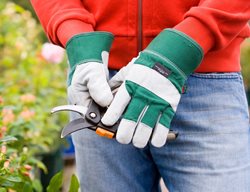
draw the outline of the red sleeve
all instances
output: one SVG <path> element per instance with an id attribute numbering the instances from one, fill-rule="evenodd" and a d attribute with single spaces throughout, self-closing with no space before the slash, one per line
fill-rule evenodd
<path id="1" fill-rule="evenodd" d="M 185 33 L 191 37 L 199 43 L 203 49 L 205 53 L 211 50 L 215 50 L 222 49 L 228 45 L 237 35 L 244 30 L 247 35 L 250 35 L 249 27 L 247 23 L 250 18 L 250 0 L 201 0 L 199 6 L 191 8 L 185 15 L 185 19 L 174 28 Z"/>
<path id="2" fill-rule="evenodd" d="M 93 15 L 86 10 L 83 5 L 81 0 L 31 0 L 32 6 L 33 6 L 40 21 L 47 35 L 51 42 L 58 45 L 65 46 L 66 42 L 74 35 L 80 33 L 88 31 L 92 31 L 95 25 L 95 21 Z"/>

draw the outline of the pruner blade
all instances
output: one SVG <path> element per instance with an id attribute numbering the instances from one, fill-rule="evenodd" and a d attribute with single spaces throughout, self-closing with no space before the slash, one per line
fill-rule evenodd
<path id="1" fill-rule="evenodd" d="M 82 115 L 83 116 L 87 113 L 88 109 L 88 108 L 83 106 L 77 105 L 61 105 L 63 106 L 58 106 L 53 108 L 51 111 L 52 114 L 57 112 L 64 111 L 69 111 L 76 112 Z"/>
<path id="2" fill-rule="evenodd" d="M 76 131 L 86 128 L 90 128 L 94 125 L 86 121 L 85 118 L 79 118 L 72 121 L 64 127 L 61 133 L 61 138 L 63 138 L 68 135 Z M 83 106 L 77 105 L 64 105 L 55 107 L 51 110 L 51 114 L 62 111 L 69 111 L 76 112 L 82 116 L 83 117 L 85 116 L 88 110 L 88 108 Z"/>
<path id="3" fill-rule="evenodd" d="M 88 122 L 83 118 L 79 118 L 77 119 L 76 119 L 72 121 L 64 127 L 61 133 L 61 138 L 63 138 L 68 135 L 79 130 L 87 128 L 93 128 L 93 124 L 92 124 Z"/>

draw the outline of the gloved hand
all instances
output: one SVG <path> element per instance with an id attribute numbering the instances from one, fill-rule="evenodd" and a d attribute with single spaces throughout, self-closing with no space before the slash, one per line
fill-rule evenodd
<path id="1" fill-rule="evenodd" d="M 109 52 L 113 39 L 113 35 L 109 33 L 103 32 L 93 32 L 89 33 L 85 33 L 77 35 L 73 37 L 67 42 L 66 49 L 69 61 L 70 67 L 69 75 L 68 80 L 68 94 L 69 102 L 73 104 L 88 106 L 91 98 L 95 101 L 95 102 L 104 107 L 110 104 L 113 98 L 112 93 L 107 81 L 108 77 L 108 71 L 107 67 L 108 63 Z"/>
<path id="2" fill-rule="evenodd" d="M 169 130 L 171 121 L 175 113 L 181 97 L 182 89 L 189 74 L 191 74 L 200 63 L 203 57 L 203 52 L 201 48 L 196 42 L 186 35 L 179 31 L 171 29 L 165 29 L 149 44 L 147 48 L 140 53 L 138 57 L 134 59 L 125 67 L 120 70 L 110 81 L 110 87 L 116 87 L 121 85 L 105 115 L 103 116 L 102 121 L 105 125 L 113 125 L 125 111 L 117 131 L 116 139 L 121 143 L 126 144 L 132 141 L 134 146 L 141 148 L 145 147 L 150 139 L 153 146 L 160 147 L 165 144 Z"/>

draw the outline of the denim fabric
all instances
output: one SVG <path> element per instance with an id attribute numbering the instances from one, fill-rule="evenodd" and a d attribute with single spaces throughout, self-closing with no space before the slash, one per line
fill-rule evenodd
<path id="1" fill-rule="evenodd" d="M 97 136 L 95 133 L 89 130 L 82 130 L 72 134 L 76 152 L 77 171 L 81 184 L 81 190 L 85 192 L 107 192 L 111 191 L 128 192 L 149 192 L 160 191 L 158 187 L 160 177 L 162 177 L 170 192 L 226 192 L 230 191 L 241 192 L 250 192 L 250 140 L 249 119 L 247 103 L 241 75 L 238 73 L 212 73 L 208 74 L 194 74 L 190 76 L 187 82 L 187 92 L 183 94 L 175 116 L 170 127 L 180 133 L 176 141 L 168 142 L 163 148 L 155 148 L 149 144 L 143 149 L 138 149 L 132 146 L 132 144 L 126 145 L 119 144 L 115 139 L 111 140 Z"/>

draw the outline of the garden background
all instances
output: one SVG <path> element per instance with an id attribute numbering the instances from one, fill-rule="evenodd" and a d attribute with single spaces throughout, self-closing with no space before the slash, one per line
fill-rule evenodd
<path id="1" fill-rule="evenodd" d="M 63 49 L 49 44 L 28 0 L 1 0 L 0 3 L 0 103 L 0 192 L 28 191 L 58 191 L 62 184 L 62 172 L 56 175 L 48 188 L 50 178 L 58 171 L 63 170 L 66 158 L 65 151 L 69 144 L 69 140 L 60 139 L 60 132 L 62 127 L 67 123 L 68 119 L 67 113 L 63 113 L 53 116 L 50 115 L 50 111 L 53 107 L 67 103 L 66 92 L 67 60 Z M 250 95 L 250 38 L 242 44 L 241 60 L 243 75 L 247 93 L 249 99 Z M 77 191 L 78 187 L 78 183 L 76 178 L 73 174 L 69 191 Z"/>
<path id="2" fill-rule="evenodd" d="M 53 107 L 67 103 L 66 96 L 66 86 L 67 66 L 66 57 L 63 49 L 48 43 L 43 31 L 30 5 L 29 1 L 13 1 L 1 0 L 0 3 L 0 107 L 0 192 L 13 191 L 58 191 L 62 184 L 62 175 L 61 171 L 54 179 L 48 189 L 46 189 L 52 176 L 58 171 L 63 170 L 64 160 L 64 154 L 69 144 L 66 140 L 60 139 L 60 129 L 68 122 L 68 115 L 63 113 L 51 116 L 50 112 Z M 76 191 L 78 185 L 75 177 L 73 175 L 72 180 L 71 191 Z"/>

